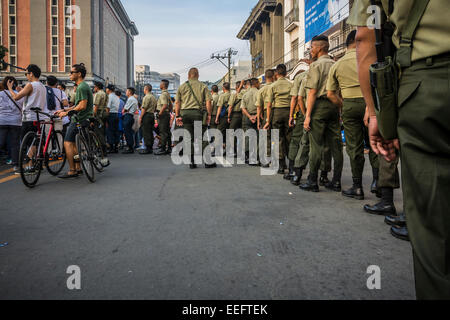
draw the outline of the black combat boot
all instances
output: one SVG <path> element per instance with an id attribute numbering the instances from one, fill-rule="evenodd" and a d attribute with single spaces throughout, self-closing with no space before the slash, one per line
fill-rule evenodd
<path id="1" fill-rule="evenodd" d="M 319 192 L 319 186 L 317 182 L 317 175 L 311 174 L 310 175 L 306 183 L 302 184 L 300 184 L 299 188 L 302 190 L 306 191 L 315 192 Z"/>
<path id="2" fill-rule="evenodd" d="M 392 226 L 391 229 L 391 233 L 395 238 L 406 241 L 410 241 L 409 234 L 407 227 L 405 225 L 404 227 Z"/>
<path id="3" fill-rule="evenodd" d="M 325 184 L 325 188 L 326 188 L 335 192 L 341 192 L 342 188 L 341 183 L 341 174 L 334 171 L 334 173 L 333 178 L 331 182 Z"/>
<path id="4" fill-rule="evenodd" d="M 402 214 L 398 215 L 394 215 L 386 216 L 385 219 L 385 223 L 391 226 L 404 227 L 406 226 L 406 218 L 405 214 Z"/>
<path id="5" fill-rule="evenodd" d="M 359 200 L 364 200 L 364 193 L 362 185 L 362 179 L 360 178 L 353 178 L 353 185 L 350 189 L 342 191 L 342 195 L 346 197 L 353 198 Z"/>
<path id="6" fill-rule="evenodd" d="M 378 191 L 378 185 L 379 173 L 379 169 L 377 169 L 373 168 L 373 181 L 371 185 L 371 192 L 372 194 L 376 194 Z"/>
<path id="7" fill-rule="evenodd" d="M 296 185 L 294 186 L 298 186 L 300 185 L 303 172 L 303 169 L 301 168 L 295 168 L 293 169 L 294 175 L 291 179 L 291 184 Z"/>
<path id="8" fill-rule="evenodd" d="M 286 166 L 285 160 L 284 159 L 280 161 L 279 166 L 278 174 L 283 175 L 285 174 Z"/>
<path id="9" fill-rule="evenodd" d="M 382 196 L 381 201 L 373 206 L 367 205 L 364 206 L 364 210 L 370 214 L 389 216 L 390 215 L 397 215 L 395 206 L 393 200 L 393 188 L 381 188 L 381 192 Z"/>
<path id="10" fill-rule="evenodd" d="M 324 186 L 329 183 L 330 183 L 330 182 L 328 178 L 328 172 L 322 171 L 321 174 L 320 178 L 319 183 L 320 186 Z"/>
<path id="11" fill-rule="evenodd" d="M 163 155 L 167 155 L 167 152 L 165 148 L 162 147 L 160 148 L 154 152 L 154 155 L 159 156 Z"/>
<path id="12" fill-rule="evenodd" d="M 191 159 L 190 169 L 196 169 L 197 167 L 196 163 L 195 165 L 195 160 L 193 155 L 192 154 Z"/>
<path id="13" fill-rule="evenodd" d="M 291 180 L 294 175 L 294 161 L 290 160 L 289 161 L 289 172 L 286 174 L 285 174 L 283 178 L 286 180 Z"/>

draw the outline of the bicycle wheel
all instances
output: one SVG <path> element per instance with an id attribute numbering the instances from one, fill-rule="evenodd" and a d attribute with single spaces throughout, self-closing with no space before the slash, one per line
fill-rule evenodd
<path id="1" fill-rule="evenodd" d="M 29 188 L 34 188 L 38 182 L 42 169 L 42 161 L 37 158 L 37 150 L 38 144 L 37 134 L 33 132 L 28 132 L 22 141 L 19 154 L 19 165 L 21 178 L 25 186 Z"/>
<path id="2" fill-rule="evenodd" d="M 93 164 L 96 170 L 100 173 L 102 172 L 104 167 L 102 164 L 102 160 L 105 156 L 102 146 L 98 137 L 94 132 L 90 132 L 92 144 L 91 146 L 93 155 Z"/>
<path id="3" fill-rule="evenodd" d="M 95 183 L 95 175 L 93 162 L 93 158 L 88 144 L 85 139 L 80 135 L 82 134 L 78 134 L 76 137 L 76 143 L 78 151 L 81 166 L 86 176 L 91 183 Z"/>
<path id="4" fill-rule="evenodd" d="M 53 131 L 47 151 L 45 163 L 48 171 L 51 175 L 56 176 L 61 172 L 65 165 L 66 161 L 66 156 L 63 144 L 63 137 L 62 133 L 58 131 Z"/>

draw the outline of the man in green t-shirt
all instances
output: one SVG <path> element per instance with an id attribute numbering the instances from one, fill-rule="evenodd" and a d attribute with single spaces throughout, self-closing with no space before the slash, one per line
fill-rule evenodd
<path id="1" fill-rule="evenodd" d="M 72 117 L 71 123 L 67 129 L 64 145 L 70 169 L 68 173 L 59 176 L 59 178 L 64 179 L 74 178 L 78 177 L 80 173 L 82 173 L 79 163 L 75 163 L 74 158 L 78 153 L 75 141 L 76 135 L 78 131 L 77 128 L 77 124 L 93 117 L 93 94 L 88 84 L 84 81 L 87 71 L 83 63 L 73 65 L 70 76 L 70 80 L 75 82 L 77 84 L 77 88 L 75 98 L 75 102 L 74 106 L 67 109 L 58 111 L 57 115 L 63 119 L 71 111 L 76 111 L 77 115 Z"/>

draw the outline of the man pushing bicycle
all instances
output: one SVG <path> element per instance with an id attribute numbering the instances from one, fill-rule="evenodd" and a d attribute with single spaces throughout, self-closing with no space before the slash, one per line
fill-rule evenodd
<path id="1" fill-rule="evenodd" d="M 73 116 L 70 124 L 67 129 L 64 144 L 65 149 L 70 168 L 68 173 L 63 174 L 58 178 L 65 179 L 75 178 L 82 174 L 80 163 L 75 161 L 74 157 L 78 155 L 77 147 L 75 142 L 78 131 L 77 124 L 88 120 L 93 117 L 93 94 L 88 84 L 84 81 L 87 72 L 84 64 L 80 63 L 73 66 L 70 73 L 70 80 L 75 82 L 77 85 L 77 89 L 75 99 L 75 104 L 73 107 L 63 110 L 58 111 L 56 114 L 61 118 L 65 117 L 72 111 L 76 112 L 76 116 Z"/>

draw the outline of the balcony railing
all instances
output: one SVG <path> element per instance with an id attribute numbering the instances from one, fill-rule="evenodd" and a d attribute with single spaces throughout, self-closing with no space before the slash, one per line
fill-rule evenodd
<path id="1" fill-rule="evenodd" d="M 299 24 L 299 9 L 294 7 L 285 17 L 285 31 L 288 32 L 289 32 L 296 28 Z"/>

